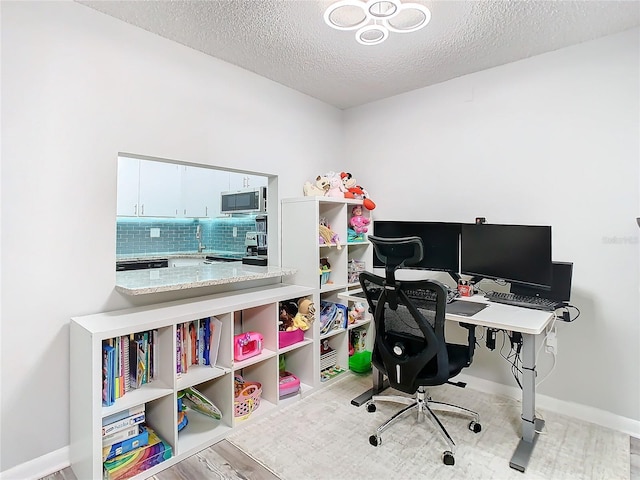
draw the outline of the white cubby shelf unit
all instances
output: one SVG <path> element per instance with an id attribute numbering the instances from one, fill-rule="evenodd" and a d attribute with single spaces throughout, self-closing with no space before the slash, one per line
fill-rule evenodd
<path id="1" fill-rule="evenodd" d="M 344 305 L 349 308 L 354 300 L 341 298 L 340 294 L 360 287 L 359 282 L 349 281 L 349 263 L 356 260 L 365 270 L 373 271 L 373 248 L 365 234 L 363 240 L 349 242 L 347 232 L 354 205 L 362 205 L 362 200 L 331 197 L 307 196 L 281 200 L 281 250 L 282 267 L 296 268 L 296 273 L 290 279 L 294 284 L 315 288 L 314 301 L 316 308 L 316 321 L 313 326 L 314 338 L 320 340 L 314 346 L 314 362 L 317 379 L 323 385 L 328 385 L 332 380 L 321 382 L 320 342 L 327 340 L 328 344 L 336 353 L 336 364 L 347 372 L 349 355 L 349 332 L 356 327 L 366 328 L 367 334 L 368 349 L 372 349 L 373 325 L 370 314 L 366 312 L 363 320 L 320 335 L 320 320 L 321 302 L 326 301 Z M 330 225 L 331 230 L 337 234 L 337 242 L 329 244 L 320 243 L 320 222 Z M 321 283 L 320 267 L 321 259 L 328 259 L 331 270 L 328 283 Z M 370 212 L 363 207 L 363 215 L 369 217 L 368 234 L 373 231 L 373 220 Z"/>
<path id="2" fill-rule="evenodd" d="M 70 324 L 70 457 L 72 469 L 78 478 L 103 478 L 101 418 L 145 403 L 146 424 L 172 447 L 173 457 L 132 478 L 147 478 L 226 437 L 231 430 L 286 404 L 298 400 L 318 385 L 315 350 L 320 338 L 314 336 L 314 329 L 307 330 L 302 341 L 280 349 L 278 343 L 279 302 L 305 298 L 314 299 L 317 289 L 296 285 L 277 284 L 267 286 L 72 318 Z M 151 382 L 130 390 L 109 406 L 102 406 L 102 345 L 104 340 L 154 330 L 157 334 L 155 378 Z M 217 360 L 215 366 L 191 365 L 186 373 L 176 374 L 176 330 L 180 324 L 214 316 L 223 323 Z M 194 411 L 188 411 L 188 425 L 178 433 L 177 426 L 177 393 L 188 387 L 196 388 L 214 403 L 222 412 L 222 420 L 216 420 Z M 241 375 L 245 380 L 262 383 L 262 393 L 259 407 L 244 421 L 234 415 L 234 375 Z M 258 330 L 264 337 L 262 353 L 237 362 L 233 359 L 233 335 Z M 300 394 L 279 400 L 279 355 L 286 356 L 286 369 L 300 379 Z"/>

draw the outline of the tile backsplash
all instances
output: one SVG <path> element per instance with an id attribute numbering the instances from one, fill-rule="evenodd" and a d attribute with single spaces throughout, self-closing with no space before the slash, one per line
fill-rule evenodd
<path id="1" fill-rule="evenodd" d="M 202 242 L 206 247 L 205 253 L 234 253 L 243 254 L 247 251 L 244 243 L 246 232 L 256 231 L 255 215 L 209 219 L 141 218 L 117 218 L 116 255 L 170 253 L 197 253 L 198 243 L 196 236 L 197 225 L 201 225 L 202 235 Z M 151 237 L 151 229 L 158 229 L 160 237 Z M 233 237 L 234 226 L 237 234 Z"/>

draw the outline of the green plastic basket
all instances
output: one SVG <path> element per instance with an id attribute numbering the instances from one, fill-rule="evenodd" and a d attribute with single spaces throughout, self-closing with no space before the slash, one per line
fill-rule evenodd
<path id="1" fill-rule="evenodd" d="M 361 351 L 363 352 L 354 353 L 349 359 L 349 369 L 357 373 L 363 373 L 368 372 L 371 368 L 371 358 L 372 354 L 371 351 Z"/>

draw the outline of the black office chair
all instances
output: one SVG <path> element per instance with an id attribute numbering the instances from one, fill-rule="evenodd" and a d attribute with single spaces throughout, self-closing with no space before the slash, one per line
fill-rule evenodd
<path id="1" fill-rule="evenodd" d="M 444 329 L 447 292 L 443 284 L 434 280 L 396 281 L 395 274 L 396 269 L 418 263 L 423 257 L 423 246 L 420 237 L 412 237 L 389 239 L 369 235 L 368 239 L 373 245 L 378 258 L 385 264 L 385 279 L 366 271 L 360 274 L 359 279 L 374 318 L 376 332 L 372 356 L 372 364 L 388 378 L 390 386 L 399 391 L 416 395 L 412 397 L 385 395 L 374 395 L 367 405 L 368 412 L 375 412 L 377 401 L 390 401 L 408 405 L 382 424 L 369 439 L 372 446 L 379 446 L 382 442 L 381 433 L 403 416 L 413 410 L 417 411 L 418 420 L 422 420 L 426 414 L 446 441 L 448 449 L 443 452 L 443 462 L 448 465 L 454 465 L 455 443 L 432 409 L 452 411 L 473 417 L 468 428 L 476 433 L 481 431 L 479 415 L 475 412 L 460 406 L 434 401 L 428 396 L 425 387 L 445 384 L 471 364 L 475 345 L 475 326 L 466 324 L 459 324 L 468 330 L 467 345 L 446 343 Z M 430 291 L 435 293 L 435 302 L 416 299 L 415 292 L 410 299 L 409 292 Z M 453 385 L 464 386 L 461 382 Z"/>

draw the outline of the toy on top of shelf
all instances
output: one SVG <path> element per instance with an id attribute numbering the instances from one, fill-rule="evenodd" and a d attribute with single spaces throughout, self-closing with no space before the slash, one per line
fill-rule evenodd
<path id="1" fill-rule="evenodd" d="M 370 219 L 362 215 L 362 205 L 355 205 L 352 209 L 352 215 L 350 219 L 350 225 L 356 233 L 360 234 L 369 232 L 367 227 L 370 223 Z"/>
<path id="2" fill-rule="evenodd" d="M 342 182 L 347 191 L 344 195 L 346 199 L 347 198 L 363 199 L 363 205 L 366 209 L 371 210 L 375 209 L 376 205 L 369 197 L 368 193 L 363 187 L 356 184 L 356 180 L 351 173 L 345 172 L 341 172 L 340 177 L 341 175 Z"/>
<path id="3" fill-rule="evenodd" d="M 348 192 L 346 187 L 344 185 L 340 174 L 333 172 L 329 172 L 325 175 L 329 180 L 329 188 L 325 194 L 325 196 L 339 198 L 345 198 L 345 194 Z"/>
<path id="4" fill-rule="evenodd" d="M 304 183 L 303 188 L 304 196 L 325 196 L 330 187 L 329 183 L 329 179 L 325 176 L 320 176 L 320 175 L 316 177 L 314 184 L 309 181 Z"/>

